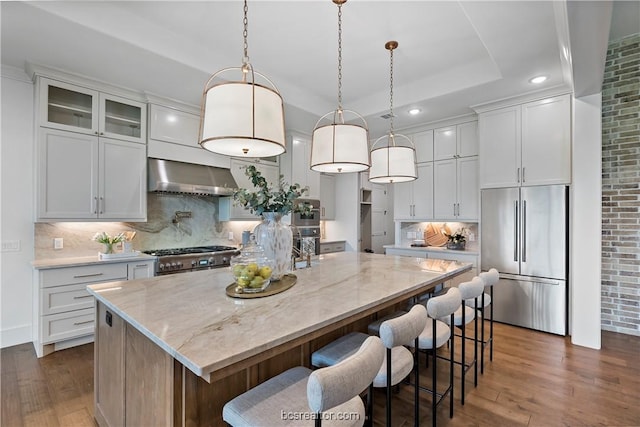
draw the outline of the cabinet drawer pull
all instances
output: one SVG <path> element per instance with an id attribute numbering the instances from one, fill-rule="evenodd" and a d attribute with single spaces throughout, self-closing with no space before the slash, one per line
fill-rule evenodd
<path id="1" fill-rule="evenodd" d="M 136 267 L 147 267 L 147 264 L 137 264 Z"/>
<path id="2" fill-rule="evenodd" d="M 78 275 L 74 275 L 74 278 L 79 278 L 94 277 L 101 276 L 104 274 L 102 273 L 94 273 L 92 274 Z"/>
<path id="3" fill-rule="evenodd" d="M 92 298 L 94 296 L 90 295 L 86 295 L 82 296 L 74 296 L 73 299 L 75 300 L 88 298 Z"/>
<path id="4" fill-rule="evenodd" d="M 88 321 L 78 322 L 74 322 L 74 326 L 76 326 L 86 324 L 92 323 L 95 321 L 93 320 L 86 320 Z"/>

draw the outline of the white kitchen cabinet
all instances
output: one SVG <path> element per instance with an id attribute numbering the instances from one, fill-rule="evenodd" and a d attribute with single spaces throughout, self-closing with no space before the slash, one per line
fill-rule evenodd
<path id="1" fill-rule="evenodd" d="M 478 220 L 478 191 L 477 177 L 478 157 L 466 157 L 464 158 L 444 160 L 434 162 L 434 218 L 440 220 Z"/>
<path id="2" fill-rule="evenodd" d="M 285 181 L 291 184 L 296 183 L 304 187 L 308 187 L 308 192 L 303 197 L 316 199 L 320 199 L 320 172 L 310 170 L 311 138 L 308 136 L 294 132 L 287 132 L 287 151 L 279 156 L 279 163 L 280 171 Z"/>
<path id="3" fill-rule="evenodd" d="M 321 205 L 320 216 L 320 220 L 334 220 L 336 211 L 335 188 L 335 176 L 326 174 L 320 174 L 320 207 Z"/>
<path id="4" fill-rule="evenodd" d="M 434 130 L 433 157 L 434 161 L 464 157 L 474 156 L 478 156 L 478 144 L 477 121 L 474 121 L 466 123 L 440 128 Z"/>
<path id="5" fill-rule="evenodd" d="M 127 265 L 127 279 L 130 280 L 153 277 L 155 273 L 155 261 L 151 260 L 140 260 L 142 261 L 128 262 Z"/>
<path id="6" fill-rule="evenodd" d="M 231 173 L 239 188 L 243 188 L 252 192 L 257 190 L 249 178 L 245 173 L 247 167 L 253 165 L 262 175 L 267 180 L 268 184 L 277 188 L 279 180 L 279 169 L 277 166 L 258 161 L 252 161 L 233 159 L 231 161 Z M 260 217 L 241 206 L 235 206 L 232 197 L 219 197 L 219 221 L 248 220 L 257 221 Z"/>
<path id="7" fill-rule="evenodd" d="M 310 169 L 311 147 L 311 140 L 300 137 L 292 137 L 291 170 L 292 175 L 290 184 L 296 183 L 304 187 L 308 187 L 310 192 L 304 197 L 316 199 L 320 197 L 321 178 L 319 172 Z"/>
<path id="8" fill-rule="evenodd" d="M 130 221 L 146 221 L 146 202 L 147 188 L 146 165 L 146 149 L 144 145 L 97 136 L 40 127 L 38 138 L 37 221 L 107 220 Z"/>
<path id="9" fill-rule="evenodd" d="M 95 323 L 94 298 L 87 292 L 86 287 L 91 284 L 122 280 L 127 280 L 127 263 L 108 263 L 46 269 L 38 270 L 35 292 L 34 309 L 34 345 L 38 358 L 54 351 L 93 341 L 93 336 Z"/>
<path id="10" fill-rule="evenodd" d="M 523 186 L 563 184 L 569 184 L 571 180 L 571 100 L 569 95 L 566 95 L 528 103 L 522 105 L 521 182 Z"/>
<path id="11" fill-rule="evenodd" d="M 190 163 L 200 164 L 230 169 L 230 157 L 214 153 L 203 149 L 199 144 L 200 115 L 191 112 L 168 106 L 156 104 L 149 104 L 149 126 L 148 157 L 172 160 Z"/>
<path id="12" fill-rule="evenodd" d="M 394 220 L 428 220 L 434 218 L 433 205 L 434 200 L 433 196 L 434 186 L 433 176 L 434 162 L 421 163 L 417 165 L 418 178 L 415 181 L 402 183 L 394 184 Z"/>
<path id="13" fill-rule="evenodd" d="M 118 139 L 145 144 L 147 123 L 146 107 L 144 103 L 80 86 L 46 78 L 40 77 L 38 81 L 39 89 L 39 126 Z"/>
<path id="14" fill-rule="evenodd" d="M 334 242 L 321 242 L 320 245 L 320 253 L 322 254 L 340 252 L 344 252 L 345 250 L 345 245 L 346 245 L 345 241 L 336 241 Z"/>
<path id="15" fill-rule="evenodd" d="M 479 173 L 480 187 L 485 188 L 562 184 L 569 184 L 571 180 L 571 107 L 569 94 L 486 112 L 479 114 L 480 164 Z"/>
<path id="16" fill-rule="evenodd" d="M 429 162 L 434 160 L 433 154 L 434 154 L 434 130 L 428 130 L 426 131 L 417 133 L 412 135 L 412 139 L 416 152 L 416 162 L 419 163 Z"/>
<path id="17" fill-rule="evenodd" d="M 149 106 L 149 138 L 152 139 L 195 148 L 201 148 L 198 142 L 199 135 L 200 119 L 198 115 L 161 105 L 151 104 Z"/>

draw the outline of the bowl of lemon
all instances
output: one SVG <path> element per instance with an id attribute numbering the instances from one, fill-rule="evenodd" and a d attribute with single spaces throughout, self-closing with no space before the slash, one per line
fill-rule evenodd
<path id="1" fill-rule="evenodd" d="M 241 250 L 240 254 L 230 259 L 230 268 L 233 275 L 237 293 L 252 293 L 261 292 L 267 289 L 271 282 L 271 277 L 273 269 L 273 263 L 269 258 L 265 256 L 263 248 L 257 244 L 253 235 L 251 235 L 249 241 L 245 247 Z"/>

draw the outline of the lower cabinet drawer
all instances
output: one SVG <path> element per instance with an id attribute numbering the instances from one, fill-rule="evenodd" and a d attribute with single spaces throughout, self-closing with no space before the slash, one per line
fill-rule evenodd
<path id="1" fill-rule="evenodd" d="M 41 315 L 47 315 L 72 311 L 87 308 L 92 308 L 94 305 L 94 298 L 86 289 L 87 285 L 83 284 L 74 285 L 45 288 L 41 289 Z"/>
<path id="2" fill-rule="evenodd" d="M 41 271 L 41 287 L 49 287 L 74 284 L 121 280 L 127 280 L 127 263 L 114 263 L 110 264 L 89 265 L 72 267 L 55 268 Z"/>
<path id="3" fill-rule="evenodd" d="M 344 241 L 339 243 L 321 243 L 320 248 L 320 253 L 326 253 L 341 252 L 345 251 L 345 245 Z"/>
<path id="4" fill-rule="evenodd" d="M 400 256 L 409 257 L 424 258 L 428 258 L 427 252 L 425 251 L 407 249 L 387 248 L 385 250 L 385 254 L 388 255 Z"/>
<path id="5" fill-rule="evenodd" d="M 70 312 L 49 315 L 41 317 L 42 344 L 46 344 L 67 339 L 93 334 L 94 332 L 95 320 L 94 307 Z"/>

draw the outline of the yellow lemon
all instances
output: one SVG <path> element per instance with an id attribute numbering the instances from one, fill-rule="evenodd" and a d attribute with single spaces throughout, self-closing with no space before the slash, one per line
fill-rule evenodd
<path id="1" fill-rule="evenodd" d="M 262 266 L 264 267 L 260 268 L 259 274 L 263 279 L 267 279 L 271 277 L 272 271 L 271 267 L 267 266 Z"/>
<path id="2" fill-rule="evenodd" d="M 258 270 L 259 268 L 258 264 L 254 262 L 255 263 L 250 263 L 247 265 L 247 269 L 255 274 Z"/>

